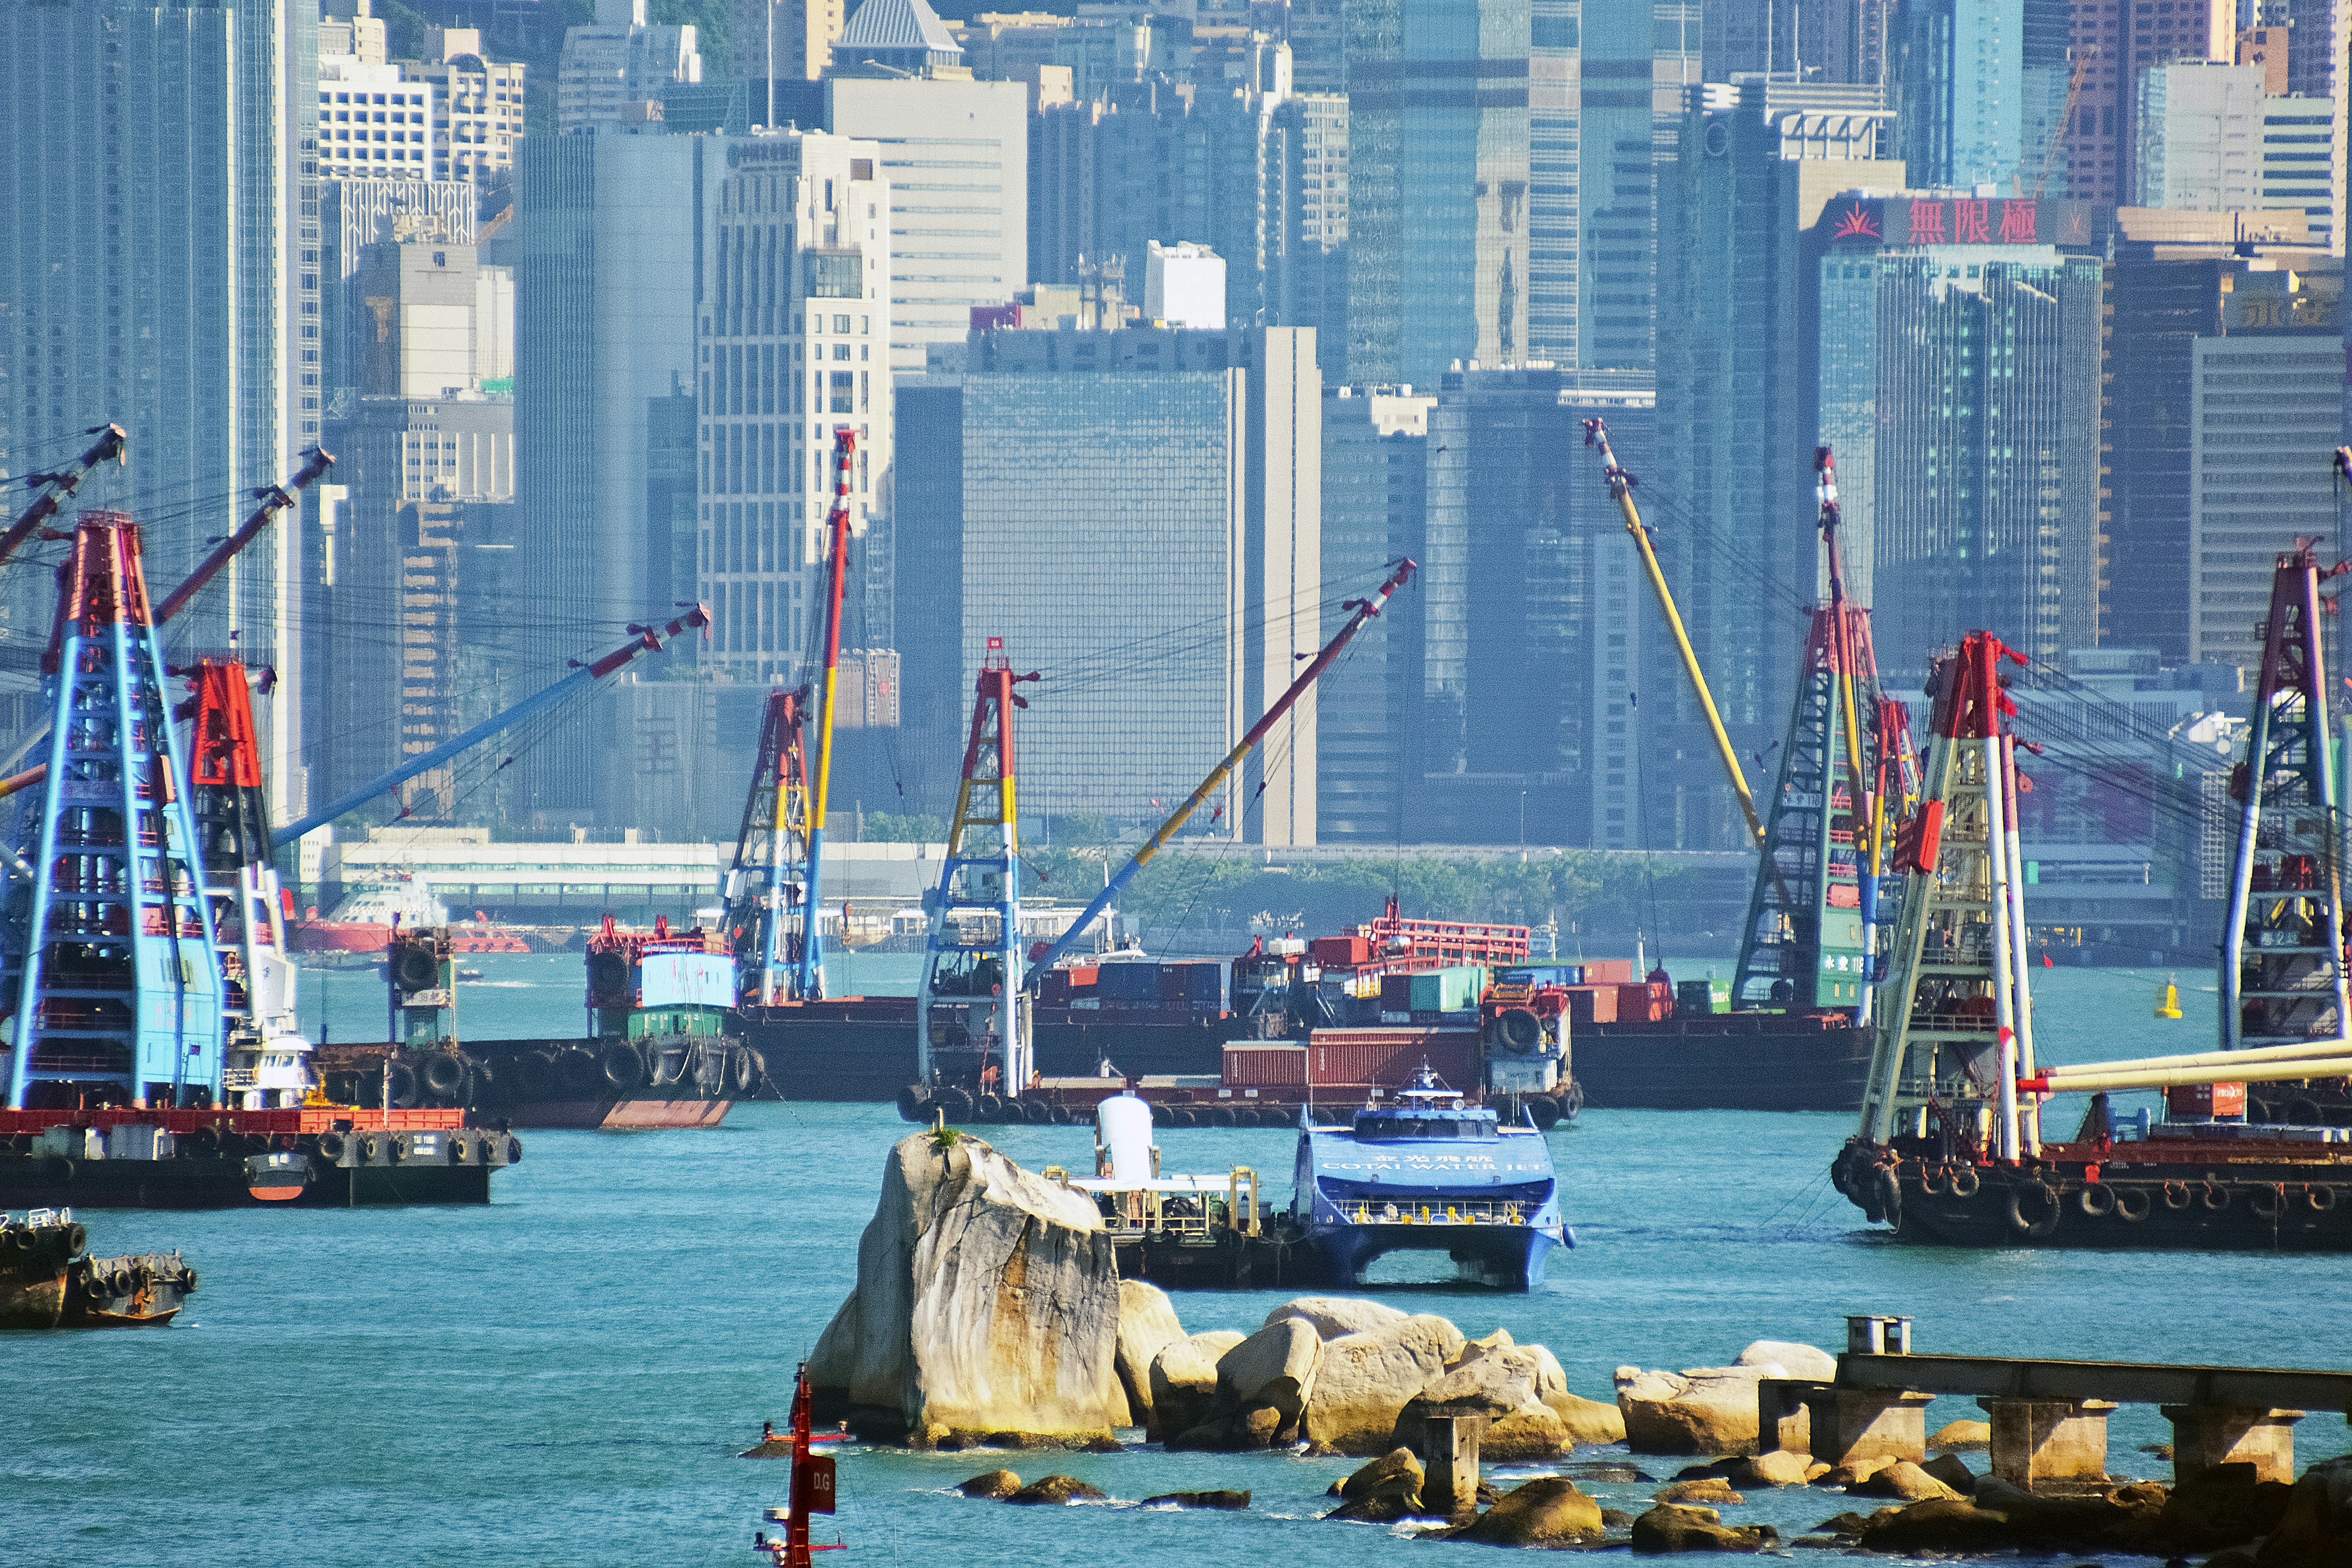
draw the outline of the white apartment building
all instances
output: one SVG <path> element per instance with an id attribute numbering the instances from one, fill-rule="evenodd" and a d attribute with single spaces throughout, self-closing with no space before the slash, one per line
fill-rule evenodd
<path id="1" fill-rule="evenodd" d="M 2344 201 L 2346 171 L 2335 133 L 2336 104 L 2332 99 L 2294 96 L 2264 97 L 2261 142 L 2260 205 L 2264 208 L 2301 208 L 2306 215 L 2312 244 L 2340 252 L 2336 216 Z"/>
<path id="2" fill-rule="evenodd" d="M 558 127 L 562 134 L 584 133 L 602 126 L 643 124 L 646 102 L 658 100 L 666 83 L 700 83 L 703 66 L 694 26 L 648 26 L 646 0 L 597 0 L 595 26 L 568 28 L 561 58 L 558 88 Z"/>
<path id="3" fill-rule="evenodd" d="M 509 177 L 514 165 L 514 145 L 525 134 L 525 67 L 521 62 L 496 63 L 483 56 L 478 29 L 427 28 L 425 61 L 403 63 L 407 76 L 435 87 L 436 145 L 444 156 L 446 173 L 438 177 L 477 184 L 496 184 Z"/>
<path id="4" fill-rule="evenodd" d="M 726 141 L 724 174 L 706 183 L 697 374 L 699 462 L 698 596 L 714 610 L 713 642 L 701 657 L 729 679 L 793 679 L 813 637 L 834 479 L 834 431 L 844 425 L 856 432 L 857 450 L 850 488 L 852 530 L 861 536 L 887 512 L 892 447 L 890 187 L 876 143 L 819 132 L 773 132 Z"/>
<path id="5" fill-rule="evenodd" d="M 2141 77 L 2139 86 L 2137 203 L 2140 206 L 2212 211 L 2249 210 L 2259 205 L 2263 83 L 2261 67 L 2191 60 L 2150 67 Z"/>
<path id="6" fill-rule="evenodd" d="M 356 55 L 321 56 L 318 67 L 320 176 L 326 178 L 400 178 L 426 181 L 444 178 L 436 134 L 435 89 L 431 83 L 407 81 L 398 65 L 368 63 Z"/>

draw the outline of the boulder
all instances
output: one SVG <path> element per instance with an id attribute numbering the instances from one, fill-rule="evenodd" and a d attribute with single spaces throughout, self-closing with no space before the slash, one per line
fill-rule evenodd
<path id="1" fill-rule="evenodd" d="M 1462 1336 L 1446 1319 L 1426 1314 L 1399 1318 L 1378 1327 L 1326 1340 L 1305 1409 L 1302 1434 L 1319 1452 L 1354 1456 L 1381 1454 L 1393 1446 L 1398 1416 L 1416 1394 L 1444 1373 L 1463 1349 Z"/>
<path id="2" fill-rule="evenodd" d="M 1809 1478 L 1813 1463 L 1804 1455 L 1776 1449 L 1738 1460 L 1726 1478 L 1734 1487 L 1783 1487 L 1803 1484 Z"/>
<path id="3" fill-rule="evenodd" d="M 1622 1442 L 1627 1438 L 1623 1414 L 1615 1404 L 1588 1399 L 1563 1389 L 1559 1394 L 1538 1394 L 1559 1418 L 1572 1441 L 1579 1445 L 1598 1445 Z"/>
<path id="4" fill-rule="evenodd" d="M 1881 1510 L 1867 1521 L 1857 1536 L 1858 1542 L 1865 1551 L 1893 1552 L 1935 1552 L 1973 1553 L 2000 1551 L 2012 1543 L 2013 1534 L 2006 1516 L 1962 1500 L 1941 1497 L 1918 1501 L 1900 1510 Z"/>
<path id="5" fill-rule="evenodd" d="M 1191 1336 L 1164 1346 L 1150 1365 L 1147 1382 L 1150 1391 L 1147 1432 L 1149 1438 L 1162 1441 L 1206 1421 L 1215 1407 L 1218 1359 L 1244 1340 L 1237 1331 L 1218 1331 Z"/>
<path id="6" fill-rule="evenodd" d="M 1663 1504 L 1690 1503 L 1713 1506 L 1734 1506 L 1746 1503 L 1746 1497 L 1732 1489 L 1723 1478 L 1711 1476 L 1706 1478 L 1677 1481 L 1662 1488 L 1654 1495 L 1653 1502 Z"/>
<path id="7" fill-rule="evenodd" d="M 1409 1314 L 1380 1302 L 1352 1298 L 1308 1297 L 1291 1300 L 1269 1312 L 1262 1326 L 1270 1328 L 1282 1319 L 1297 1319 L 1311 1325 L 1318 1338 L 1328 1341 L 1381 1329 L 1404 1321 Z"/>
<path id="8" fill-rule="evenodd" d="M 1927 1446 L 1930 1453 L 1944 1453 L 1986 1449 L 1990 1446 L 1990 1424 L 1981 1421 L 1956 1420 L 1941 1427 L 1928 1438 Z"/>
<path id="9" fill-rule="evenodd" d="M 1186 1337 L 1172 1304 L 1165 1292 L 1146 1281 L 1121 1279 L 1114 1367 L 1129 1404 L 1129 1424 L 1150 1427 L 1150 1366 L 1159 1352 L 1171 1343 Z"/>
<path id="10" fill-rule="evenodd" d="M 1049 1475 L 1019 1489 L 1005 1499 L 1008 1503 L 1022 1505 L 1064 1505 L 1080 1501 L 1107 1501 L 1108 1497 L 1101 1489 L 1076 1479 L 1063 1475 Z"/>
<path id="11" fill-rule="evenodd" d="M 2167 1552 L 2205 1552 L 2244 1543 L 2272 1532 L 2285 1514 L 2293 1489 L 2288 1483 L 2257 1481 L 2255 1467 L 2251 1462 L 2216 1465 L 2177 1484 L 2151 1528 Z"/>
<path id="12" fill-rule="evenodd" d="M 2294 1485 L 2277 1526 L 2263 1544 L 2255 1559 L 2261 1568 L 2336 1568 L 2352 1561 L 2352 1458 L 2340 1458 L 2313 1465 Z"/>
<path id="13" fill-rule="evenodd" d="M 845 1415 L 862 1437 L 930 1447 L 946 1436 L 1012 1430 L 1062 1442 L 1109 1436 L 1127 1414 L 1115 1366 L 1120 1294 L 1109 1238 L 1093 1205 L 1082 1194 L 1024 1171 L 981 1139 L 917 1133 L 895 1144 L 886 1163 L 877 1211 L 860 1238 L 856 1284 L 811 1352 L 808 1373 L 821 1408 Z"/>
<path id="14" fill-rule="evenodd" d="M 1853 1495 L 1897 1499 L 1907 1501 L 1932 1500 L 1958 1500 L 1961 1494 L 1910 1461 L 1898 1460 L 1878 1469 L 1867 1479 L 1847 1489 Z"/>
<path id="15" fill-rule="evenodd" d="M 1759 1341 L 1748 1345 L 1732 1363 L 1735 1367 L 1758 1369 L 1763 1376 L 1829 1382 L 1836 1377 L 1836 1359 L 1828 1352 L 1801 1342 Z"/>
<path id="16" fill-rule="evenodd" d="M 1365 1464 L 1340 1481 L 1334 1484 L 1329 1494 L 1350 1501 L 1377 1491 L 1402 1489 L 1416 1497 L 1424 1479 L 1424 1469 L 1417 1456 L 1410 1449 L 1400 1447 Z"/>
<path id="17" fill-rule="evenodd" d="M 1668 1504 L 1654 1507 L 1633 1521 L 1632 1542 L 1633 1552 L 1643 1554 L 1701 1552 L 1759 1552 L 1779 1542 L 1778 1532 L 1769 1526 L 1724 1527 L 1713 1509 Z"/>
<path id="18" fill-rule="evenodd" d="M 1567 1451 L 1571 1442 L 1559 1415 L 1537 1395 L 1537 1385 L 1547 1362 L 1556 1374 L 1559 1363 L 1547 1353 L 1514 1346 L 1467 1353 L 1456 1366 L 1423 1386 L 1402 1410 L 1396 1423 L 1394 1442 L 1418 1450 L 1424 1419 L 1432 1417 L 1476 1417 L 1484 1423 L 1479 1440 L 1481 1459 L 1485 1461 L 1554 1458 Z"/>
<path id="19" fill-rule="evenodd" d="M 1966 1497 L 1971 1495 L 1979 1477 L 1954 1454 L 1947 1453 L 1921 1463 L 1918 1468 L 1925 1474 L 1950 1488 L 1956 1495 Z"/>
<path id="20" fill-rule="evenodd" d="M 1615 1376 L 1618 1405 L 1623 1416 L 1627 1445 L 1635 1452 L 1664 1454 L 1752 1454 L 1759 1447 L 1758 1381 L 1770 1373 L 1766 1365 L 1690 1369 L 1679 1373 L 1621 1366 Z"/>
<path id="21" fill-rule="evenodd" d="M 1530 1480 L 1502 1495 L 1489 1510 L 1453 1535 L 1453 1539 L 1517 1547 L 1551 1547 L 1597 1543 L 1604 1538 L 1604 1526 L 1600 1504 L 1566 1478 L 1545 1478 Z"/>
<path id="22" fill-rule="evenodd" d="M 1252 1491 L 1248 1489 L 1235 1490 L 1217 1489 L 1212 1490 L 1174 1492 L 1145 1499 L 1140 1506 L 1149 1507 L 1166 1505 L 1180 1509 L 1234 1510 L 1247 1510 L 1250 1505 Z"/>
<path id="23" fill-rule="evenodd" d="M 1890 1455 L 1872 1455 L 1847 1460 L 1813 1478 L 1814 1485 L 1852 1489 L 1895 1461 Z"/>
<path id="24" fill-rule="evenodd" d="M 1203 1421 L 1166 1439 L 1171 1447 L 1221 1449 L 1264 1448 L 1297 1440 L 1304 1409 L 1322 1359 L 1323 1346 L 1308 1321 L 1284 1317 L 1230 1348 L 1217 1362 L 1213 1408 Z"/>
<path id="25" fill-rule="evenodd" d="M 2119 1544 L 2127 1538 L 2151 1542 L 2166 1499 L 2165 1488 L 2149 1483 L 2136 1483 L 2105 1494 L 2040 1496 L 1991 1475 L 1974 1479 L 1971 1500 L 1977 1508 L 2005 1519 L 2011 1543 L 2029 1549 Z"/>
<path id="26" fill-rule="evenodd" d="M 1020 1491 L 1024 1483 L 1014 1471 L 1000 1468 L 977 1475 L 959 1484 L 958 1490 L 967 1497 L 992 1500 L 1008 1499 Z"/>

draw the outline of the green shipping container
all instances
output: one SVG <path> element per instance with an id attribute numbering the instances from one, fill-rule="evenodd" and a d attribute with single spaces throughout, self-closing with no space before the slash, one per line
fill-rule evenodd
<path id="1" fill-rule="evenodd" d="M 1486 970 L 1479 966 L 1455 966 L 1412 974 L 1412 1003 L 1414 1012 L 1460 1012 L 1476 1009 L 1484 989 Z"/>

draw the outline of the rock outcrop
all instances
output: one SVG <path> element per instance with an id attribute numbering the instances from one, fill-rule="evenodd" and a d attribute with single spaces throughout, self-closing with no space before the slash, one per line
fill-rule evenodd
<path id="1" fill-rule="evenodd" d="M 1208 1419 L 1167 1439 L 1171 1447 L 1217 1449 L 1263 1448 L 1297 1441 L 1304 1411 L 1322 1359 L 1323 1344 L 1309 1321 L 1295 1317 L 1277 1317 L 1266 1326 L 1224 1352 L 1217 1363 L 1213 1409 Z"/>
<path id="2" fill-rule="evenodd" d="M 1000 1468 L 977 1475 L 961 1483 L 957 1489 L 967 1497 L 990 1500 L 1008 1499 L 1022 1489 L 1024 1484 L 1018 1475 L 1008 1469 Z"/>
<path id="3" fill-rule="evenodd" d="M 1528 1481 L 1500 1497 L 1487 1512 L 1452 1534 L 1452 1539 L 1517 1547 L 1549 1548 L 1600 1543 L 1605 1533 L 1600 1504 L 1566 1478 L 1543 1478 Z"/>
<path id="4" fill-rule="evenodd" d="M 1620 1367 L 1615 1377 L 1618 1405 L 1624 1419 L 1626 1443 L 1635 1452 L 1668 1454 L 1754 1454 L 1759 1447 L 1758 1382 L 1764 1378 L 1827 1378 L 1834 1375 L 1834 1358 L 1811 1346 L 1761 1340 L 1745 1348 L 1730 1366 L 1693 1368 L 1678 1373 Z"/>
<path id="5" fill-rule="evenodd" d="M 1727 1475 L 1726 1479 L 1736 1487 L 1782 1487 L 1804 1484 L 1811 1476 L 1813 1465 L 1806 1456 L 1776 1449 L 1741 1459 Z"/>
<path id="6" fill-rule="evenodd" d="M 1644 1554 L 1703 1552 L 1758 1552 L 1778 1543 L 1778 1532 L 1769 1526 L 1725 1527 L 1715 1509 L 1666 1503 L 1654 1508 L 1634 1519 L 1632 1528 L 1633 1551 Z"/>
<path id="7" fill-rule="evenodd" d="M 1420 1490 L 1426 1476 L 1419 1459 L 1410 1449 L 1399 1448 L 1360 1468 L 1334 1489 L 1342 1502 L 1324 1519 L 1387 1524 L 1415 1514 L 1421 1507 Z"/>
<path id="8" fill-rule="evenodd" d="M 1961 1494 L 1909 1461 L 1899 1460 L 1877 1469 L 1869 1478 L 1847 1489 L 1852 1495 L 1893 1499 L 1914 1501 L 1932 1499 L 1953 1500 Z"/>
<path id="9" fill-rule="evenodd" d="M 1433 1417 L 1476 1417 L 1482 1424 L 1478 1441 L 1482 1461 L 1556 1458 L 1571 1446 L 1565 1425 L 1537 1392 L 1540 1382 L 1559 1376 L 1558 1362 L 1539 1347 L 1519 1347 L 1490 1338 L 1487 1342 L 1469 1349 L 1454 1367 L 1422 1388 L 1399 1414 L 1394 1441 L 1418 1449 L 1425 1419 Z"/>
<path id="10" fill-rule="evenodd" d="M 845 1415 L 862 1437 L 930 1447 L 951 1436 L 1013 1432 L 1061 1443 L 1109 1437 L 1128 1415 L 1115 1365 L 1121 1299 L 1110 1242 L 1092 1205 L 1080 1194 L 1025 1172 L 979 1139 L 940 1140 L 920 1132 L 895 1144 L 886 1165 L 878 1205 L 859 1243 L 856 1283 L 810 1355 L 809 1376 L 824 1411 Z"/>
<path id="11" fill-rule="evenodd" d="M 1393 1445 L 1398 1418 L 1407 1404 L 1427 1385 L 1444 1374 L 1463 1352 L 1465 1342 L 1458 1330 L 1441 1316 L 1399 1314 L 1391 1321 L 1324 1341 L 1320 1361 L 1305 1408 L 1302 1434 L 1318 1451 L 1355 1456 L 1386 1453 Z"/>
<path id="12" fill-rule="evenodd" d="M 1213 1489 L 1206 1490 L 1171 1492 L 1145 1499 L 1139 1507 L 1170 1506 L 1179 1509 L 1225 1510 L 1242 1510 L 1249 1508 L 1253 1493 L 1250 1489 Z"/>
<path id="13" fill-rule="evenodd" d="M 1120 1279 L 1118 1320 L 1114 1366 L 1129 1405 L 1129 1423 L 1151 1428 L 1150 1366 L 1161 1350 L 1186 1336 L 1173 1305 L 1164 1291 L 1145 1281 Z"/>
<path id="14" fill-rule="evenodd" d="M 1164 1442 L 1209 1420 L 1216 1406 L 1217 1360 L 1244 1339 L 1239 1332 L 1217 1330 L 1176 1341 L 1163 1347 L 1150 1363 L 1147 1381 L 1150 1394 L 1147 1430 L 1149 1439 Z"/>
<path id="15" fill-rule="evenodd" d="M 2255 1556 L 2260 1568 L 2329 1568 L 2352 1562 L 2352 1458 L 2340 1458 L 2314 1465 L 2294 1484 L 2278 1522 Z"/>
<path id="16" fill-rule="evenodd" d="M 1349 1298 L 1307 1297 L 1291 1300 L 1269 1312 L 1262 1326 L 1270 1327 L 1284 1318 L 1296 1318 L 1311 1325 L 1319 1340 L 1328 1341 L 1381 1329 L 1406 1321 L 1408 1314 L 1386 1304 L 1367 1300 Z"/>
<path id="17" fill-rule="evenodd" d="M 1008 1503 L 1019 1505 L 1064 1505 L 1083 1501 L 1108 1501 L 1108 1495 L 1099 1489 L 1080 1479 L 1064 1475 L 1049 1475 L 1019 1489 L 1003 1500 Z"/>
<path id="18" fill-rule="evenodd" d="M 1696 1504 L 1712 1507 L 1742 1505 L 1747 1500 L 1744 1495 L 1733 1489 L 1722 1477 L 1707 1477 L 1703 1479 L 1677 1481 L 1662 1488 L 1654 1495 L 1653 1501 L 1658 1504 Z"/>
<path id="19" fill-rule="evenodd" d="M 1990 1424 L 1982 1421 L 1955 1420 L 1939 1428 L 1927 1439 L 1927 1447 L 1931 1454 L 1987 1449 L 1990 1445 Z"/>

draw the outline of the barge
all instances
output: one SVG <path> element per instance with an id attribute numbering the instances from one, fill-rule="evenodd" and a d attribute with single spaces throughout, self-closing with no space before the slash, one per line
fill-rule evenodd
<path id="1" fill-rule="evenodd" d="M 158 1327 L 169 1324 L 197 1288 L 197 1273 L 179 1253 L 100 1258 L 86 1256 L 87 1230 L 73 1219 L 72 1211 L 35 1208 L 19 1221 L 0 1211 L 0 1329 Z"/>

